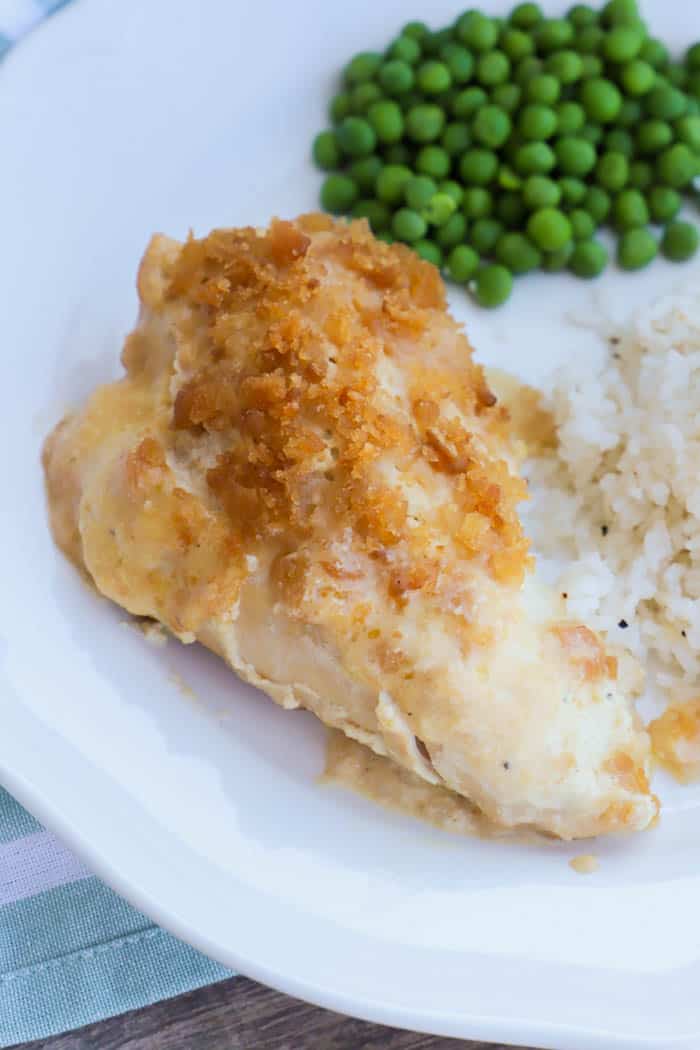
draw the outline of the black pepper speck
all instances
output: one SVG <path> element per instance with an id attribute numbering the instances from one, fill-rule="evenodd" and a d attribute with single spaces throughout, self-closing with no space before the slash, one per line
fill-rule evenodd
<path id="1" fill-rule="evenodd" d="M 622 629 L 624 629 L 628 628 L 629 624 L 628 623 L 625 619 L 621 619 L 618 623 L 618 627 Z"/>

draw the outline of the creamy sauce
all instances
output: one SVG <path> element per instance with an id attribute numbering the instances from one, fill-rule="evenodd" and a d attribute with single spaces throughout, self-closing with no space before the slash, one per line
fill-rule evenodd
<path id="1" fill-rule="evenodd" d="M 683 784 L 700 780 L 700 698 L 671 703 L 660 717 L 651 722 L 648 728 L 651 737 L 653 753 L 658 762 Z"/>
<path id="2" fill-rule="evenodd" d="M 547 837 L 531 830 L 512 830 L 497 825 L 487 819 L 465 798 L 439 785 L 432 785 L 386 758 L 377 755 L 368 748 L 337 731 L 328 733 L 325 770 L 320 781 L 354 791 L 378 804 L 426 822 L 450 833 L 522 843 L 543 843 L 549 841 Z"/>
<path id="3" fill-rule="evenodd" d="M 556 446 L 556 430 L 553 416 L 544 406 L 541 392 L 510 373 L 497 368 L 486 368 L 485 372 L 489 385 L 500 402 L 509 412 L 511 424 L 511 432 L 517 443 L 521 443 L 521 448 L 515 451 L 523 456 L 536 455 Z"/>

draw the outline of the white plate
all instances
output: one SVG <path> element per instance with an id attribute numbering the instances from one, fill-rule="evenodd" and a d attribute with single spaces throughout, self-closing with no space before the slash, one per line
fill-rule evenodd
<path id="1" fill-rule="evenodd" d="M 307 157 L 338 67 L 356 49 L 384 43 L 398 24 L 429 9 L 435 22 L 455 14 L 455 3 L 395 0 L 275 2 L 84 0 L 67 9 L 18 48 L 0 70 L 2 240 L 0 282 L 3 297 L 2 496 L 3 601 L 0 605 L 0 777 L 7 787 L 82 854 L 108 882 L 156 920 L 216 958 L 285 991 L 354 1015 L 431 1032 L 576 1050 L 696 1046 L 700 1037 L 700 853 L 699 792 L 661 784 L 666 810 L 660 829 L 631 841 L 596 843 L 600 872 L 584 879 L 567 866 L 580 847 L 526 848 L 455 838 L 313 782 L 323 763 L 322 731 L 309 716 L 281 712 L 197 648 L 153 649 L 123 624 L 123 614 L 84 588 L 48 539 L 38 458 L 42 437 L 61 413 L 101 379 L 115 374 L 121 339 L 135 316 L 135 267 L 151 230 L 204 232 L 212 225 L 258 223 L 314 207 L 319 181 Z M 523 279 L 507 309 L 479 314 L 456 289 L 451 300 L 485 359 L 536 381 L 567 353 L 586 352 L 592 337 L 565 324 L 565 310 L 596 311 L 591 287 L 560 276 Z M 677 281 L 681 270 L 659 263 L 640 276 L 611 275 L 601 286 L 629 307 Z M 700 34 L 700 10 L 675 0 L 647 4 L 655 29 L 678 44 Z"/>

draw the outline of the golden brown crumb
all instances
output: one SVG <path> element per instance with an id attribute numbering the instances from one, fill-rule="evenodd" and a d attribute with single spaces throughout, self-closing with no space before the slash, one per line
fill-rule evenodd
<path id="1" fill-rule="evenodd" d="M 501 458 L 487 454 L 488 433 L 502 433 L 504 417 L 465 338 L 444 311 L 444 289 L 436 271 L 402 246 L 389 246 L 372 238 L 365 223 L 340 224 L 307 216 L 295 223 L 275 221 L 264 235 L 251 229 L 215 232 L 201 241 L 189 240 L 174 264 L 167 296 L 180 297 L 204 317 L 209 335 L 175 398 L 173 429 L 222 436 L 225 448 L 207 474 L 207 483 L 239 534 L 253 538 L 292 529 L 300 539 L 307 534 L 312 503 L 332 504 L 339 520 L 354 527 L 370 553 L 394 546 L 405 548 L 414 567 L 410 573 L 387 569 L 386 586 L 398 600 L 406 590 L 433 586 L 442 566 L 431 552 L 430 529 L 416 529 L 408 519 L 408 504 L 377 468 L 384 452 L 401 453 L 408 477 L 426 469 L 457 476 L 458 514 L 464 518 L 458 558 L 485 557 L 495 578 L 519 582 L 529 559 L 516 508 L 526 489 Z M 436 346 L 434 371 L 411 365 L 410 356 L 400 362 L 416 392 L 412 414 L 401 421 L 377 384 L 379 358 L 397 354 L 396 334 L 417 335 L 436 322 L 436 310 L 451 345 L 450 359 Z M 462 417 L 441 417 L 441 402 L 447 397 L 457 401 Z M 320 296 L 320 281 L 330 270 L 342 274 L 335 296 L 327 281 Z"/>

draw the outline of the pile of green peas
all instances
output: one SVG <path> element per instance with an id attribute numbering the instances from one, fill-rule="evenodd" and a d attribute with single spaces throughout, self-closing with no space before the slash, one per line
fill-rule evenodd
<path id="1" fill-rule="evenodd" d="M 617 264 L 628 271 L 643 268 L 661 251 L 671 261 L 686 261 L 698 250 L 697 227 L 678 218 L 683 194 L 690 194 L 700 170 L 700 42 L 689 47 L 682 61 L 673 61 L 662 41 L 650 36 L 634 0 L 610 0 L 600 10 L 578 3 L 562 18 L 546 18 L 537 2 L 518 3 L 506 18 L 495 18 L 473 9 L 462 13 L 451 26 L 434 31 L 418 21 L 407 23 L 384 52 L 361 52 L 344 69 L 342 90 L 330 102 L 331 127 L 315 136 L 312 158 L 327 173 L 321 189 L 321 204 L 328 212 L 366 218 L 378 238 L 410 244 L 419 255 L 470 289 L 481 306 L 496 307 L 509 298 L 515 277 L 539 268 L 547 272 L 568 270 L 580 278 L 596 278 L 608 264 L 608 249 L 595 233 L 605 225 L 617 236 Z"/>

